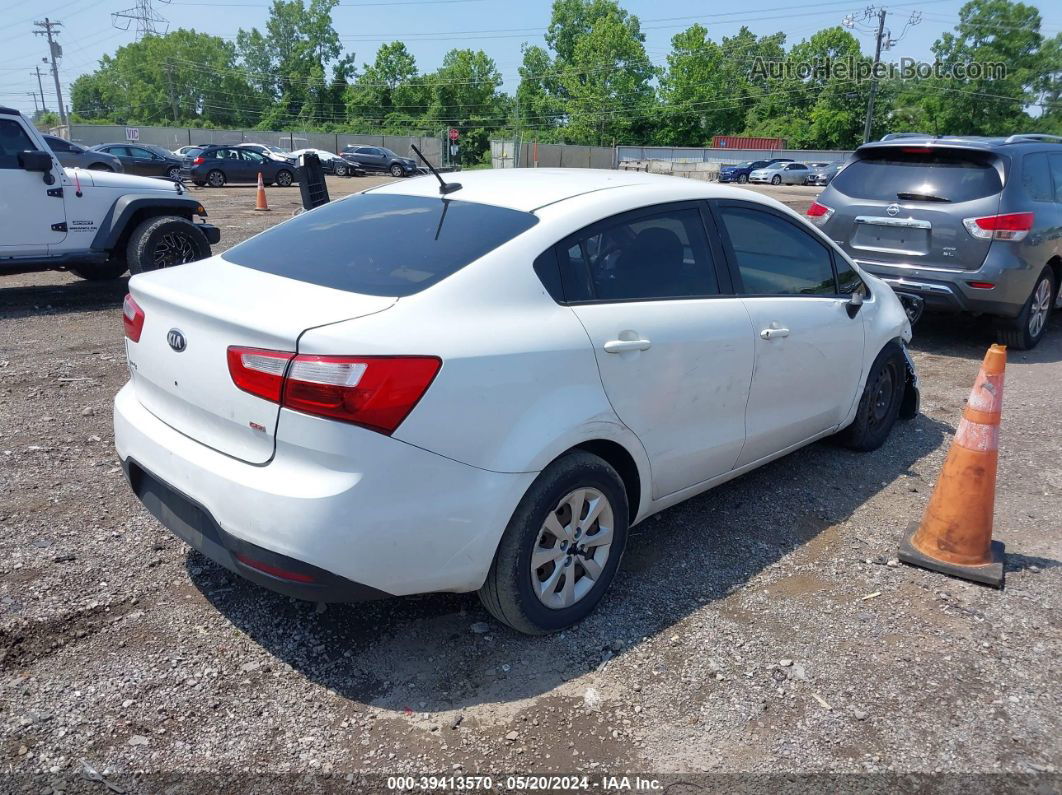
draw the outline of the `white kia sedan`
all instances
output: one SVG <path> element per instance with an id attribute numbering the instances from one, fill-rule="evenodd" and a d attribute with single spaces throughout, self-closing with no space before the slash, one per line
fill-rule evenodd
<path id="1" fill-rule="evenodd" d="M 115 442 L 135 493 L 162 524 L 215 562 L 267 588 L 311 601 L 345 601 L 434 591 L 477 592 L 494 617 L 524 633 L 544 633 L 570 626 L 594 609 L 616 573 L 631 524 L 830 434 L 859 451 L 881 446 L 897 418 L 917 412 L 917 380 L 904 346 L 912 334 L 904 309 L 887 284 L 861 271 L 823 234 L 781 203 L 745 190 L 685 179 L 618 171 L 518 169 L 463 173 L 445 196 L 432 176 L 369 189 L 293 218 L 211 259 L 132 277 L 123 313 L 131 379 L 115 399 Z"/>

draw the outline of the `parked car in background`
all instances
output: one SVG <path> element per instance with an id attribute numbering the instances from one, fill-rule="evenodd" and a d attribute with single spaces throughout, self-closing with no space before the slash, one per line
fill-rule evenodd
<path id="1" fill-rule="evenodd" d="M 905 348 L 911 325 L 891 288 L 857 268 L 841 250 L 793 211 L 768 197 L 700 181 L 631 172 L 565 169 L 500 169 L 468 172 L 445 198 L 430 178 L 396 182 L 299 214 L 202 263 L 131 279 L 125 314 L 130 380 L 114 400 L 114 442 L 134 492 L 166 527 L 220 565 L 267 588 L 312 602 L 345 601 L 424 592 L 477 592 L 500 622 L 532 635 L 562 630 L 591 613 L 616 574 L 632 524 L 828 435 L 860 452 L 883 445 L 897 418 L 917 414 L 918 384 Z M 671 548 L 660 522 L 654 543 Z"/>
<path id="2" fill-rule="evenodd" d="M 791 159 L 781 158 L 777 159 L 749 161 L 732 165 L 722 165 L 719 172 L 719 182 L 726 183 L 734 182 L 743 184 L 748 182 L 750 173 L 754 170 L 765 168 L 775 163 L 782 162 L 792 162 Z"/>
<path id="3" fill-rule="evenodd" d="M 995 317 L 1000 341 L 1020 350 L 1034 347 L 1044 335 L 1052 308 L 1062 308 L 1059 286 L 1062 270 L 1062 137 L 1021 133 L 1004 138 L 907 136 L 862 145 L 809 209 L 807 214 L 863 268 L 880 276 L 898 292 L 922 298 L 926 310 L 967 311 Z"/>
<path id="4" fill-rule="evenodd" d="M 285 159 L 269 158 L 244 146 L 211 145 L 203 148 L 195 155 L 186 157 L 181 172 L 182 178 L 199 186 L 221 187 L 229 183 L 256 183 L 260 172 L 266 184 L 275 184 L 281 187 L 287 187 L 297 182 L 297 172 L 294 164 Z"/>
<path id="5" fill-rule="evenodd" d="M 832 180 L 841 168 L 840 162 L 814 162 L 808 164 L 809 172 L 805 178 L 804 184 L 808 185 L 825 186 Z"/>
<path id="6" fill-rule="evenodd" d="M 170 151 L 157 147 L 141 144 L 107 143 L 92 147 L 93 151 L 102 152 L 115 156 L 122 164 L 125 172 L 144 176 L 163 177 L 173 180 L 179 179 L 181 174 L 182 161 Z"/>
<path id="7" fill-rule="evenodd" d="M 271 159 L 284 161 L 294 165 L 296 159 L 289 153 L 280 147 L 254 143 L 243 143 L 236 145 L 240 148 L 255 152 Z"/>
<path id="8" fill-rule="evenodd" d="M 182 159 L 189 155 L 193 155 L 206 146 L 205 143 L 201 145 L 189 145 L 183 146 L 173 151 L 173 154 Z"/>
<path id="9" fill-rule="evenodd" d="M 338 176 L 364 176 L 366 172 L 357 161 L 350 161 L 334 153 L 319 149 L 309 148 L 292 151 L 289 155 L 298 163 L 302 154 L 312 153 L 318 156 L 324 172 Z"/>
<path id="10" fill-rule="evenodd" d="M 56 136 L 43 134 L 43 138 L 60 163 L 65 167 L 74 167 L 100 171 L 123 172 L 124 167 L 121 161 L 115 156 L 108 153 L 90 149 Z"/>
<path id="11" fill-rule="evenodd" d="M 777 161 L 767 166 L 751 171 L 749 178 L 749 183 L 769 183 L 775 185 L 783 184 L 790 185 L 802 185 L 809 172 L 807 164 L 788 161 Z"/>
<path id="12" fill-rule="evenodd" d="M 366 172 L 389 173 L 394 177 L 411 176 L 420 172 L 415 160 L 399 156 L 389 149 L 373 146 L 352 145 L 344 148 L 343 157 L 348 160 L 352 159 L 359 163 Z"/>

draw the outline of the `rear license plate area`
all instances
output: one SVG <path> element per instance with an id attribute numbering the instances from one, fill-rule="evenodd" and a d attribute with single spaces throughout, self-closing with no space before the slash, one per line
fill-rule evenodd
<path id="1" fill-rule="evenodd" d="M 922 221 L 916 225 L 894 222 L 889 220 L 865 219 L 856 219 L 851 244 L 853 248 L 904 254 L 927 254 L 929 249 L 930 226 Z"/>

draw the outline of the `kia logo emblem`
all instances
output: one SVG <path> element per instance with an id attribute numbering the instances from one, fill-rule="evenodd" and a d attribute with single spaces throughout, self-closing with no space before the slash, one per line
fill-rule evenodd
<path id="1" fill-rule="evenodd" d="M 187 342 L 183 333 L 179 329 L 173 328 L 169 330 L 167 337 L 167 341 L 169 345 L 174 351 L 179 353 L 184 351 L 187 346 Z"/>
<path id="2" fill-rule="evenodd" d="M 900 212 L 900 208 L 898 204 L 894 203 L 889 205 L 886 209 L 886 213 L 891 217 L 895 216 Z"/>

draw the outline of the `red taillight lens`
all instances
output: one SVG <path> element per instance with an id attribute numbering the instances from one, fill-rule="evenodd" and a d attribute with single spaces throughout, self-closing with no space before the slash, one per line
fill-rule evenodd
<path id="1" fill-rule="evenodd" d="M 196 156 L 193 161 L 193 165 L 200 165 L 205 162 L 205 159 L 201 156 Z"/>
<path id="2" fill-rule="evenodd" d="M 911 154 L 926 154 L 930 153 L 934 150 L 929 147 L 904 147 L 900 150 L 904 153 Z"/>
<path id="3" fill-rule="evenodd" d="M 133 342 L 138 342 L 141 336 L 145 319 L 145 314 L 133 298 L 131 294 L 126 294 L 123 304 L 123 323 L 125 336 Z"/>
<path id="4" fill-rule="evenodd" d="M 298 355 L 292 353 L 233 347 L 228 349 L 228 362 L 233 381 L 239 388 L 293 410 L 359 425 L 387 434 L 393 433 L 423 396 L 441 367 L 441 360 L 436 357 L 410 356 L 388 357 L 365 357 Z"/>
<path id="5" fill-rule="evenodd" d="M 816 201 L 812 203 L 806 212 L 806 214 L 813 223 L 820 225 L 826 222 L 834 213 L 833 209 Z"/>
<path id="6" fill-rule="evenodd" d="M 269 401 L 279 403 L 282 393 L 283 381 L 289 362 L 295 357 L 294 353 L 251 348 L 229 347 L 227 353 L 229 371 L 235 385 L 242 390 L 250 393 Z"/>
<path id="7" fill-rule="evenodd" d="M 1012 241 L 1022 240 L 1033 227 L 1035 215 L 1031 212 L 1021 212 L 975 218 L 968 218 L 963 220 L 964 225 L 972 236 L 979 238 Z"/>
<path id="8" fill-rule="evenodd" d="M 241 553 L 235 553 L 235 557 L 240 563 L 277 578 L 300 583 L 312 583 L 316 580 L 312 575 L 288 570 L 259 561 Z"/>
<path id="9" fill-rule="evenodd" d="M 973 288 L 982 289 L 992 289 L 996 286 L 994 283 L 979 281 L 968 281 L 967 284 Z"/>

